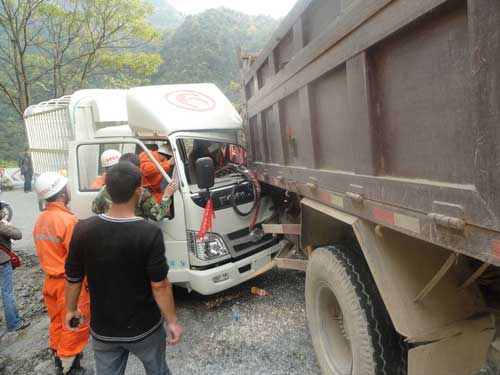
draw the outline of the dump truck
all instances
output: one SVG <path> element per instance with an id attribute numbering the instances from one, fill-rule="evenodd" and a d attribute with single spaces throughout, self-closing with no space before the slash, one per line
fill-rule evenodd
<path id="1" fill-rule="evenodd" d="M 499 0 L 299 0 L 260 54 L 242 56 L 243 118 L 250 164 L 262 185 L 270 190 L 280 215 L 278 225 L 266 225 L 263 231 L 282 234 L 291 242 L 276 256 L 278 266 L 306 271 L 305 300 L 308 323 L 319 364 L 325 374 L 378 375 L 382 374 L 469 375 L 482 368 L 495 332 L 495 312 L 499 307 L 500 225 L 500 6 Z"/>
<path id="2" fill-rule="evenodd" d="M 225 290 L 261 274 L 274 267 L 274 256 L 282 247 L 281 235 L 263 235 L 261 225 L 273 222 L 275 216 L 270 195 L 259 195 L 259 210 L 248 216 L 257 199 L 248 180 L 239 166 L 243 165 L 245 155 L 241 146 L 242 120 L 232 104 L 214 84 L 190 84 L 186 85 L 165 85 L 133 88 L 125 90 L 97 89 L 80 90 L 70 95 L 33 105 L 25 111 L 24 117 L 35 173 L 64 170 L 68 174 L 72 198 L 69 207 L 80 220 L 95 214 L 91 211 L 92 203 L 101 188 L 93 183 L 104 174 L 101 158 L 102 152 L 111 149 L 124 153 L 145 154 L 163 177 L 164 185 L 174 179 L 179 188 L 174 195 L 170 217 L 153 223 L 162 228 L 169 267 L 169 278 L 172 283 L 204 295 L 212 294 Z M 195 158 L 213 156 L 220 165 L 211 190 L 215 219 L 211 225 L 205 225 L 204 234 L 200 235 L 208 197 L 196 182 Z M 168 175 L 151 152 L 167 144 L 175 161 L 175 168 Z M 249 216 L 253 218 L 255 224 L 249 227 Z M 228 171 L 226 164 L 236 166 Z"/>

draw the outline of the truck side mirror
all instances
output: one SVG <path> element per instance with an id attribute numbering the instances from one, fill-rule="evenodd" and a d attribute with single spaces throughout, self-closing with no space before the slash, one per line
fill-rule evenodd
<path id="1" fill-rule="evenodd" d="M 197 184 L 200 189 L 208 189 L 214 186 L 215 175 L 214 164 L 212 158 L 208 157 L 204 157 L 196 160 L 196 176 Z"/>

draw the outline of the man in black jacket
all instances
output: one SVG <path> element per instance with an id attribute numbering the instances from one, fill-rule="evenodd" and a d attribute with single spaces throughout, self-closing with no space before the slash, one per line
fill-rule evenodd
<path id="1" fill-rule="evenodd" d="M 19 166 L 21 174 L 24 176 L 24 192 L 28 192 L 32 191 L 33 166 L 32 163 L 31 155 L 31 151 L 28 149 L 26 149 L 24 154 L 23 155 L 19 160 Z"/>
<path id="2" fill-rule="evenodd" d="M 22 234 L 20 230 L 8 222 L 3 217 L 3 209 L 1 201 L 0 204 L 0 286 L 2 293 L 2 300 L 8 331 L 11 332 L 21 330 L 29 326 L 29 323 L 24 323 L 19 316 L 18 310 L 16 306 L 13 290 L 13 274 L 10 257 L 4 249 L 11 250 L 11 240 L 18 240 L 22 238 Z"/>
<path id="3" fill-rule="evenodd" d="M 77 308 L 77 300 L 84 278 L 87 278 L 91 302 L 91 331 L 97 374 L 120 375 L 124 374 L 129 353 L 136 355 L 142 362 L 148 375 L 169 375 L 170 371 L 166 363 L 165 354 L 167 340 L 163 323 L 166 318 L 169 344 L 173 345 L 179 343 L 183 329 L 177 321 L 171 283 L 167 279 L 168 270 L 162 232 L 160 228 L 135 215 L 135 208 L 141 193 L 141 174 L 138 168 L 127 162 L 120 162 L 109 170 L 105 178 L 106 187 L 112 202 L 108 212 L 79 222 L 74 230 L 66 263 L 66 295 L 67 305 L 66 323 L 69 328 L 72 321 L 80 322 L 85 318 Z"/>

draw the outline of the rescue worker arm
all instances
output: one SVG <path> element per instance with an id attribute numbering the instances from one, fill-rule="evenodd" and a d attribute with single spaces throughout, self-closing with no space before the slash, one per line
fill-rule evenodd
<path id="1" fill-rule="evenodd" d="M 103 186 L 95 198 L 92 203 L 92 211 L 96 214 L 102 214 L 108 211 L 111 203 L 111 201 L 107 192 L 105 186 Z"/>
<path id="2" fill-rule="evenodd" d="M 146 218 L 156 221 L 160 221 L 164 218 L 170 216 L 170 209 L 172 201 L 172 194 L 176 191 L 177 187 L 175 183 L 171 182 L 167 187 L 161 200 L 159 204 L 155 200 L 147 190 L 144 190 L 141 202 L 142 210 Z"/>
<path id="3" fill-rule="evenodd" d="M 72 242 L 73 235 L 76 224 L 77 225 L 78 221 L 75 216 L 73 219 L 75 219 L 71 222 L 67 223 L 65 227 L 64 234 L 62 237 L 62 243 L 65 249 L 69 252 L 71 242 Z"/>
<path id="4" fill-rule="evenodd" d="M 68 255 L 65 262 L 66 284 L 66 312 L 65 323 L 68 328 L 73 329 L 77 328 L 70 326 L 71 319 L 76 318 L 79 323 L 78 325 L 84 322 L 85 318 L 77 306 L 82 287 L 82 284 L 85 274 L 82 252 L 81 247 L 83 243 L 77 226 L 74 231 L 69 247 Z"/>
<path id="5" fill-rule="evenodd" d="M 2 235 L 10 239 L 15 240 L 20 240 L 22 237 L 22 232 L 11 224 L 7 222 L 1 221 L 0 222 L 0 235 Z"/>

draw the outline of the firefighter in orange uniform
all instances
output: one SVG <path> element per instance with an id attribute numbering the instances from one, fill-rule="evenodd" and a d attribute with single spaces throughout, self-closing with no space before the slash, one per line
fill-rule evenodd
<path id="1" fill-rule="evenodd" d="M 44 286 L 42 291 L 50 320 L 49 334 L 50 346 L 53 352 L 56 366 L 56 375 L 82 375 L 87 373 L 80 363 L 83 351 L 89 340 L 90 302 L 88 291 L 83 287 L 79 301 L 79 307 L 86 319 L 85 323 L 75 330 L 71 330 L 64 326 L 64 322 L 66 309 L 65 304 L 65 263 L 73 230 L 78 219 L 68 210 L 67 205 L 70 199 L 70 192 L 67 186 L 69 179 L 55 172 L 47 172 L 39 176 L 35 184 L 35 189 L 40 200 L 46 200 L 47 209 L 36 220 L 33 233 L 35 244 L 41 267 L 46 275 Z"/>
<path id="2" fill-rule="evenodd" d="M 90 189 L 96 190 L 101 189 L 104 184 L 106 171 L 114 165 L 118 163 L 121 156 L 120 152 L 114 149 L 108 149 L 101 154 L 101 166 L 104 171 L 102 175 L 98 175 L 95 180 L 91 183 Z"/>
<path id="3" fill-rule="evenodd" d="M 139 156 L 141 161 L 140 166 L 142 177 L 142 186 L 148 189 L 157 203 L 160 203 L 163 196 L 164 190 L 161 185 L 163 180 L 163 177 L 160 171 L 156 167 L 152 161 L 144 151 Z M 169 145 L 165 144 L 159 147 L 158 151 L 151 151 L 152 155 L 159 163 L 162 168 L 169 174 L 171 168 L 175 163 L 171 150 Z M 169 155 L 171 159 L 168 159 Z"/>

